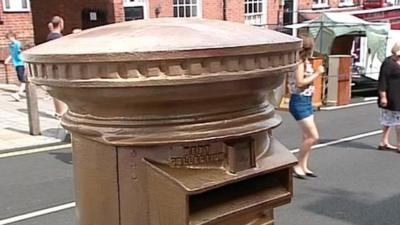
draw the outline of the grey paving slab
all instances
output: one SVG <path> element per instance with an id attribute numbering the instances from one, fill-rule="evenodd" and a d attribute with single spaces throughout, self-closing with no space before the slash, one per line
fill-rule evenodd
<path id="1" fill-rule="evenodd" d="M 65 139 L 66 132 L 61 126 L 58 120 L 53 115 L 53 104 L 52 100 L 44 90 L 38 87 L 37 89 L 38 95 L 38 102 L 41 131 L 41 135 L 37 136 L 31 136 L 29 133 L 29 125 L 26 99 L 23 97 L 19 103 L 10 97 L 10 94 L 16 91 L 17 87 L 14 85 L 7 85 L 1 84 L 0 87 L 0 112 L 0 151 L 7 151 L 11 149 L 26 148 L 32 146 L 36 146 L 60 143 Z"/>

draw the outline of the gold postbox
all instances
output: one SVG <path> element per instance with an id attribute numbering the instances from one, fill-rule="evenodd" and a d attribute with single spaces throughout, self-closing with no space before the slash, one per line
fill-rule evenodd
<path id="1" fill-rule="evenodd" d="M 295 70 L 297 53 L 301 46 L 301 40 L 277 32 L 237 23 L 210 20 L 166 18 L 119 23 L 88 30 L 34 47 L 24 54 L 29 66 L 31 80 L 36 84 L 48 86 L 51 95 L 67 103 L 70 110 L 62 117 L 62 124 L 72 135 L 77 220 L 79 225 L 186 225 L 254 224 L 261 225 L 273 224 L 273 208 L 290 202 L 292 195 L 291 167 L 297 161 L 288 150 L 270 135 L 270 131 L 282 122 L 267 99 L 273 89 L 281 85 L 285 74 Z"/>

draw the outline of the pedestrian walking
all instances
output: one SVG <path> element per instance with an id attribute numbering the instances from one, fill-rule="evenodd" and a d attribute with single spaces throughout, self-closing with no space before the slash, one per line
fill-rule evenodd
<path id="1" fill-rule="evenodd" d="M 62 37 L 62 31 L 64 27 L 64 20 L 60 17 L 58 16 L 54 16 L 51 20 L 51 21 L 48 25 L 49 33 L 47 37 L 47 41 L 51 41 Z M 59 118 L 67 111 L 67 107 L 65 103 L 55 98 L 53 98 L 54 105 L 55 111 L 55 118 Z"/>
<path id="2" fill-rule="evenodd" d="M 19 83 L 19 90 L 15 93 L 11 94 L 11 96 L 14 100 L 19 101 L 20 101 L 20 97 L 23 93 L 25 90 L 26 84 L 25 67 L 23 58 L 21 53 L 22 51 L 22 47 L 21 43 L 17 38 L 15 33 L 11 31 L 10 31 L 6 34 L 6 38 L 10 41 L 9 46 L 10 55 L 6 58 L 5 63 L 6 64 L 10 64 L 11 60 L 14 67 L 15 67 Z"/>
<path id="3" fill-rule="evenodd" d="M 382 64 L 380 69 L 379 80 L 379 85 L 378 104 L 381 109 L 380 118 L 380 122 L 382 126 L 383 131 L 380 143 L 377 149 L 384 150 L 397 150 L 400 154 L 400 85 L 400 42 L 396 42 L 393 47 L 391 51 L 392 55 L 386 58 Z M 397 141 L 397 146 L 392 146 L 389 142 L 390 127 L 395 127 L 396 131 Z"/>
<path id="4" fill-rule="evenodd" d="M 303 42 L 303 46 L 299 53 L 299 62 L 295 73 L 290 74 L 288 81 L 289 89 L 291 95 L 289 103 L 289 111 L 298 123 L 302 133 L 302 139 L 298 159 L 298 164 L 293 167 L 294 176 L 301 179 L 306 179 L 306 176 L 311 177 L 317 177 L 309 168 L 308 163 L 312 146 L 318 142 L 319 136 L 318 130 L 314 121 L 312 101 L 312 96 L 315 88 L 313 84 L 314 80 L 324 72 L 324 69 L 321 65 L 315 73 L 309 58 L 312 56 L 314 44 L 314 40 L 312 36 L 308 35 L 304 35 L 302 38 Z"/>

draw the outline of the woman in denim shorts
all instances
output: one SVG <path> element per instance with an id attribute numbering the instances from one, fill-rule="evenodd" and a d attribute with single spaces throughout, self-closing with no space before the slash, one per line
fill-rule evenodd
<path id="1" fill-rule="evenodd" d="M 294 174 L 297 178 L 306 179 L 306 176 L 311 177 L 317 177 L 308 167 L 308 161 L 310 154 L 312 145 L 316 144 L 319 138 L 318 130 L 314 121 L 312 101 L 312 96 L 315 88 L 312 82 L 325 71 L 322 65 L 315 73 L 309 60 L 313 51 L 314 41 L 312 36 L 306 35 L 302 37 L 303 41 L 303 46 L 299 53 L 299 60 L 297 70 L 295 73 L 290 74 L 288 81 L 289 86 L 289 90 L 291 94 L 289 105 L 289 111 L 298 123 L 302 131 L 302 141 L 299 152 L 298 163 L 293 169 Z"/>

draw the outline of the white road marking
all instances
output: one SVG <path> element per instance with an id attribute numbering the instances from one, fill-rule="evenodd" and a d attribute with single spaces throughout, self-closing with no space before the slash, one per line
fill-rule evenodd
<path id="1" fill-rule="evenodd" d="M 363 102 L 350 104 L 339 106 L 323 107 L 320 108 L 321 111 L 328 111 L 340 109 L 349 108 L 357 106 L 367 105 L 369 104 L 373 104 L 377 102 L 375 101 L 365 101 L 367 102 Z"/>
<path id="2" fill-rule="evenodd" d="M 71 144 L 62 144 L 64 145 L 60 145 L 45 147 L 39 148 L 27 150 L 13 151 L 15 152 L 2 153 L 0 154 L 0 158 L 14 157 L 15 156 L 23 155 L 37 153 L 41 152 L 58 150 L 71 147 Z"/>
<path id="3" fill-rule="evenodd" d="M 5 225 L 20 221 L 25 220 L 44 215 L 64 210 L 75 207 L 76 203 L 74 202 L 70 202 L 72 203 L 69 203 L 58 206 L 29 213 L 9 218 L 1 220 L 0 221 L 0 225 Z M 315 145 L 312 147 L 313 149 L 326 147 L 332 145 L 363 138 L 380 134 L 383 132 L 380 130 L 375 130 L 377 131 L 373 131 L 348 137 L 328 142 Z M 290 152 L 295 153 L 299 151 L 299 149 L 294 149 Z M 64 147 L 62 148 L 70 147 L 70 144 L 67 144 L 62 146 Z M 42 151 L 51 151 L 48 146 L 48 150 L 43 150 L 46 148 L 42 148 L 41 152 Z M 58 146 L 58 150 L 59 149 L 63 147 Z M 1 154 L 0 157 L 3 155 L 7 154 L 6 152 L 5 154 Z M 57 146 L 52 146 L 54 147 L 52 148 L 57 147 Z M 29 153 L 24 153 L 27 154 L 31 154 Z M 14 152 L 17 153 L 19 152 Z M 30 152 L 33 153 L 35 152 Z M 9 157 L 11 156 L 6 156 Z"/>
<path id="4" fill-rule="evenodd" d="M 376 96 L 372 97 L 366 97 L 365 96 L 364 101 L 373 101 L 371 100 L 377 101 L 378 99 L 378 97 Z"/>
<path id="5" fill-rule="evenodd" d="M 5 225 L 17 222 L 44 215 L 56 212 L 67 209 L 72 208 L 76 206 L 75 202 L 70 202 L 72 203 L 69 203 L 41 210 L 25 214 L 0 220 L 0 225 Z"/>
<path id="6" fill-rule="evenodd" d="M 377 135 L 382 133 L 382 130 L 375 130 L 377 131 L 373 131 L 365 133 L 352 136 L 343 138 L 328 142 L 319 144 L 312 146 L 312 149 L 315 149 L 337 144 L 350 141 L 367 137 Z M 295 153 L 299 152 L 299 149 L 298 149 L 289 150 L 293 153 Z"/>

